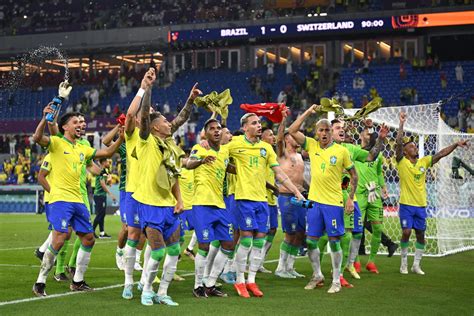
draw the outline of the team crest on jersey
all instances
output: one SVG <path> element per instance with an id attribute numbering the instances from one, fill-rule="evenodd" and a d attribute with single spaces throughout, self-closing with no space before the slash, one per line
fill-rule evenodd
<path id="1" fill-rule="evenodd" d="M 66 229 L 67 227 L 67 221 L 64 219 L 62 219 L 61 222 L 61 227 L 62 229 Z"/>
<path id="2" fill-rule="evenodd" d="M 79 157 L 81 162 L 84 161 L 84 154 L 82 153 L 80 153 Z"/>
<path id="3" fill-rule="evenodd" d="M 427 170 L 423 167 L 420 167 L 419 170 L 422 174 L 423 173 Z"/>
<path id="4" fill-rule="evenodd" d="M 225 166 L 227 167 L 229 163 L 229 159 L 225 159 L 224 162 Z"/>
<path id="5" fill-rule="evenodd" d="M 190 155 L 193 155 L 197 153 L 197 149 L 195 149 L 191 151 Z"/>
<path id="6" fill-rule="evenodd" d="M 209 237 L 209 231 L 206 229 L 204 229 L 202 233 L 204 241 L 205 239 L 206 241 Z"/>
<path id="7" fill-rule="evenodd" d="M 252 221 L 251 217 L 246 217 L 245 222 L 247 227 L 252 227 Z"/>
<path id="8" fill-rule="evenodd" d="M 261 158 L 262 157 L 266 157 L 267 153 L 266 149 L 265 148 L 261 148 L 260 151 Z"/>
<path id="9" fill-rule="evenodd" d="M 337 157 L 335 156 L 331 156 L 330 159 L 330 164 L 332 165 L 336 165 L 337 159 Z"/>

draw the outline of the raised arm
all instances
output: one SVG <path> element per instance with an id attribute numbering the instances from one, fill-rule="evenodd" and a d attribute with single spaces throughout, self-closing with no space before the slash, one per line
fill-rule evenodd
<path id="1" fill-rule="evenodd" d="M 191 90 L 188 98 L 185 105 L 174 120 L 171 123 L 172 126 L 171 131 L 172 134 L 182 125 L 188 120 L 191 114 L 193 105 L 195 98 L 201 94 L 203 93 L 197 88 L 198 84 L 199 83 L 195 83 L 195 84 Z"/>
<path id="2" fill-rule="evenodd" d="M 317 112 L 320 106 L 315 104 L 314 104 L 308 109 L 300 116 L 289 126 L 288 131 L 298 144 L 303 145 L 305 141 L 305 135 L 299 131 L 302 125 L 306 118 L 313 114 Z"/>
<path id="3" fill-rule="evenodd" d="M 399 129 L 397 133 L 395 149 L 396 155 L 396 161 L 399 162 L 403 157 L 403 142 L 404 132 L 403 128 L 407 118 L 407 114 L 404 112 L 400 112 L 399 117 Z"/>
<path id="4" fill-rule="evenodd" d="M 284 133 L 286 126 L 286 122 L 288 115 L 288 111 L 285 111 L 281 113 L 283 117 L 278 128 L 277 135 L 277 148 L 276 154 L 277 152 L 277 157 L 279 158 L 284 156 L 285 145 L 284 138 Z"/>
<path id="5" fill-rule="evenodd" d="M 123 143 L 124 139 L 124 134 L 123 132 L 120 133 L 120 137 L 111 145 L 102 149 L 96 151 L 95 158 L 99 159 L 102 158 L 108 158 L 112 156 L 119 148 L 122 143 Z"/>
<path id="6" fill-rule="evenodd" d="M 44 109 L 43 112 L 43 116 L 35 131 L 33 135 L 33 140 L 40 145 L 40 146 L 45 147 L 49 144 L 50 139 L 48 136 L 44 135 L 44 129 L 46 125 L 46 121 L 45 117 L 48 113 L 52 113 L 53 109 L 51 107 L 49 103 Z"/>
<path id="7" fill-rule="evenodd" d="M 156 73 L 154 68 L 150 68 L 145 74 L 141 82 L 140 88 L 136 95 L 132 101 L 127 111 L 125 125 L 125 132 L 130 136 L 133 132 L 135 128 L 136 122 L 136 116 L 140 108 L 140 105 L 144 96 L 146 90 L 153 85 L 153 83 L 156 79 Z"/>
<path id="8" fill-rule="evenodd" d="M 449 146 L 444 148 L 435 154 L 432 158 L 432 165 L 433 165 L 438 162 L 441 158 L 445 157 L 451 153 L 458 147 L 466 148 L 470 145 L 469 144 L 468 140 L 461 140 Z"/>
<path id="9" fill-rule="evenodd" d="M 382 124 L 381 128 L 380 128 L 378 137 L 374 146 L 370 149 L 369 154 L 366 161 L 368 162 L 375 161 L 377 158 L 380 152 L 383 150 L 384 146 L 384 141 L 389 131 L 389 128 L 384 124 Z"/>
<path id="10" fill-rule="evenodd" d="M 102 143 L 106 146 L 110 146 L 110 145 L 117 134 L 119 132 L 120 124 L 117 124 L 114 128 L 107 133 L 102 139 Z"/>
<path id="11" fill-rule="evenodd" d="M 147 139 L 149 135 L 151 130 L 150 127 L 150 118 L 151 96 L 151 87 L 147 89 L 146 89 L 142 103 L 142 107 L 140 121 L 141 125 L 139 134 L 142 139 L 145 140 Z"/>
<path id="12" fill-rule="evenodd" d="M 280 182 L 279 183 L 293 193 L 298 200 L 305 200 L 305 199 L 299 191 L 298 189 L 292 182 L 286 174 L 281 168 L 280 166 L 274 166 L 272 168 L 275 174 L 276 179 Z"/>

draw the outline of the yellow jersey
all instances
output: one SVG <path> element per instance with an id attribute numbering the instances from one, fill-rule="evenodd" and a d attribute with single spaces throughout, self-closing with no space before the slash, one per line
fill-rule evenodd
<path id="1" fill-rule="evenodd" d="M 236 174 L 228 173 L 227 172 L 226 178 L 227 196 L 235 194 L 235 187 L 237 179 L 237 178 Z M 228 161 L 230 161 L 230 163 L 235 165 L 235 164 L 232 158 Z"/>
<path id="2" fill-rule="evenodd" d="M 178 180 L 179 182 L 181 194 L 183 200 L 184 206 L 184 210 L 190 210 L 192 209 L 194 193 L 195 192 L 194 187 L 194 170 L 191 170 L 184 168 L 181 171 L 181 175 Z"/>
<path id="3" fill-rule="evenodd" d="M 166 207 L 173 207 L 176 205 L 176 201 L 172 193 L 171 189 L 167 190 L 158 186 L 157 179 L 158 171 L 163 159 L 163 155 L 159 149 L 158 144 L 154 136 L 150 133 L 146 140 L 139 139 L 137 148 L 136 150 L 139 158 L 138 162 L 139 164 L 138 168 L 139 182 L 132 197 L 141 203 L 153 206 Z"/>
<path id="4" fill-rule="evenodd" d="M 230 156 L 234 159 L 237 171 L 237 179 L 235 189 L 235 200 L 246 200 L 262 202 L 267 202 L 266 178 L 267 168 L 271 168 L 279 165 L 277 161 L 277 156 L 271 145 L 263 141 L 259 141 L 253 144 L 244 135 L 234 137 L 228 145 Z"/>
<path id="5" fill-rule="evenodd" d="M 48 182 L 50 185 L 50 191 L 51 189 L 52 169 L 51 162 L 51 158 L 49 152 L 44 158 L 42 163 L 41 165 L 41 169 L 47 171 L 48 173 L 49 174 L 45 177 Z M 44 191 L 44 203 L 49 203 L 49 202 L 50 196 L 49 198 L 50 193 L 45 190 Z"/>
<path id="6" fill-rule="evenodd" d="M 138 145 L 140 138 L 139 133 L 139 129 L 140 128 L 136 127 L 133 132 L 130 136 L 125 133 L 126 157 L 126 186 L 125 188 L 126 192 L 134 193 L 136 189 L 140 180 L 138 157 L 137 150 L 138 152 Z"/>
<path id="7" fill-rule="evenodd" d="M 306 137 L 303 147 L 308 153 L 310 158 L 311 172 L 311 180 L 308 198 L 316 202 L 328 205 L 343 206 L 343 195 L 341 185 L 341 181 L 344 171 L 354 167 L 350 157 L 349 151 L 344 147 L 335 143 L 330 144 L 327 148 L 321 148 L 319 142 L 312 138 Z"/>
<path id="8" fill-rule="evenodd" d="M 412 206 L 423 207 L 427 206 L 425 179 L 426 181 L 426 171 L 432 164 L 432 156 L 426 156 L 419 159 L 413 165 L 408 158 L 403 157 L 397 164 L 400 182 L 400 199 L 399 203 Z"/>
<path id="9" fill-rule="evenodd" d="M 267 190 L 267 201 L 269 206 L 276 206 L 277 204 L 275 195 L 274 195 L 272 190 L 268 189 Z M 275 176 L 274 172 L 272 168 L 267 168 L 267 175 L 266 182 L 267 182 L 275 186 Z"/>
<path id="10" fill-rule="evenodd" d="M 81 175 L 88 162 L 95 157 L 96 150 L 78 141 L 72 143 L 64 137 L 55 136 L 51 136 L 48 148 L 51 161 L 51 165 L 55 168 L 55 176 L 49 182 L 51 189 L 49 199 L 49 203 L 53 203 L 58 201 L 84 203 L 84 200 L 81 191 Z"/>
<path id="11" fill-rule="evenodd" d="M 203 159 L 209 156 L 213 156 L 217 159 L 211 164 L 203 164 L 194 169 L 194 173 L 195 193 L 193 201 L 193 205 L 200 205 L 215 206 L 224 209 L 225 205 L 223 197 L 224 184 L 224 180 L 228 163 L 229 163 L 229 153 L 227 145 L 221 145 L 219 151 L 212 149 L 207 150 L 198 144 L 193 146 L 190 158 Z"/>

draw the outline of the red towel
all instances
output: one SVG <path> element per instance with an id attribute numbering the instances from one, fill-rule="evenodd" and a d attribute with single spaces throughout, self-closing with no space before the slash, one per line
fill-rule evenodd
<path id="1" fill-rule="evenodd" d="M 126 125 L 125 124 L 126 116 L 123 112 L 116 120 L 118 124 L 120 124 L 122 126 Z"/>
<path id="2" fill-rule="evenodd" d="M 256 104 L 241 104 L 240 107 L 244 111 L 257 114 L 258 116 L 262 116 L 266 117 L 275 123 L 279 123 L 283 120 L 282 112 L 287 111 L 288 109 L 285 104 L 273 103 L 260 103 Z"/>

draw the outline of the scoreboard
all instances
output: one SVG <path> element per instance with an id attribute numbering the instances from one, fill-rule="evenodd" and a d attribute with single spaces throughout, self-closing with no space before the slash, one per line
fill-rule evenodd
<path id="1" fill-rule="evenodd" d="M 168 39 L 169 43 L 178 42 L 208 41 L 232 39 L 245 39 L 256 38 L 260 39 L 273 38 L 280 38 L 300 36 L 314 36 L 335 33 L 343 33 L 367 31 L 394 31 L 402 29 L 442 26 L 474 24 L 474 11 L 408 15 L 402 16 L 392 16 L 369 19 L 327 19 L 301 23 L 264 24 L 260 25 L 241 26 L 222 28 L 197 29 L 191 30 L 170 30 L 168 34 Z"/>

